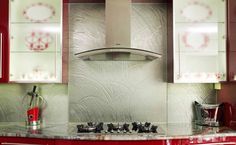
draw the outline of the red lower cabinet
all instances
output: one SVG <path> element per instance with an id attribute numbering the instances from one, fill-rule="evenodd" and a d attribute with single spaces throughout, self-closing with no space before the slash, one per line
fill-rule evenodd
<path id="1" fill-rule="evenodd" d="M 55 145 L 118 145 L 118 142 L 116 141 L 77 141 L 63 140 L 56 140 L 55 143 Z"/>
<path id="2" fill-rule="evenodd" d="M 1 145 L 55 145 L 55 144 L 54 140 L 44 139 L 28 138 L 22 138 L 18 137 L 20 138 L 12 137 L 2 137 L 1 139 L 0 137 L 0 141 Z"/>
<path id="3" fill-rule="evenodd" d="M 171 140 L 166 140 L 166 145 L 181 145 L 182 143 L 183 142 L 179 139 L 173 139 Z"/>
<path id="4" fill-rule="evenodd" d="M 166 145 L 166 141 L 164 140 L 160 140 L 158 141 L 120 141 L 119 140 L 118 145 Z"/>
<path id="5" fill-rule="evenodd" d="M 222 145 L 236 145 L 236 137 L 208 137 L 210 138 L 205 137 L 201 138 L 200 136 L 199 138 L 185 139 L 162 140 L 144 141 L 94 141 L 90 140 L 86 141 L 76 140 L 55 140 L 45 139 L 25 138 L 7 137 L 3 137 L 1 138 L 0 139 L 0 145 L 215 145 L 213 144 Z"/>
<path id="6" fill-rule="evenodd" d="M 163 140 L 159 141 L 77 141 L 61 140 L 56 140 L 55 143 L 55 145 L 166 145 L 166 141 Z M 173 145 L 177 145 L 179 144 L 175 144 Z"/>
<path id="7" fill-rule="evenodd" d="M 199 137 L 199 138 L 188 139 L 184 140 L 186 139 L 182 140 L 182 141 L 181 145 L 215 145 L 213 144 L 222 145 L 236 145 L 236 137 L 212 137 L 206 138 L 208 137 L 202 137 L 204 138 Z"/>

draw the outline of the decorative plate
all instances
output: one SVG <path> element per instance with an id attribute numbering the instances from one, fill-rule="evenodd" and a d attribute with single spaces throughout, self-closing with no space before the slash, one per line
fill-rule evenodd
<path id="1" fill-rule="evenodd" d="M 180 11 L 180 12 L 183 17 L 187 20 L 193 22 L 200 22 L 208 20 L 212 15 L 213 13 L 212 9 L 207 4 L 195 1 L 193 2 L 187 3 L 189 4 Z"/>
<path id="2" fill-rule="evenodd" d="M 29 49 L 33 51 L 39 52 L 44 50 L 48 48 L 50 44 L 51 42 L 52 44 L 53 38 L 49 33 L 41 32 L 31 32 L 30 34 L 25 37 L 26 44 Z"/>
<path id="3" fill-rule="evenodd" d="M 54 7 L 49 5 L 50 4 L 42 3 L 35 3 L 31 5 L 26 7 L 23 11 L 23 14 L 25 18 L 33 22 L 45 22 L 52 18 L 54 15 L 55 17 L 55 9 Z"/>
<path id="4" fill-rule="evenodd" d="M 182 36 L 182 41 L 184 44 L 186 48 L 198 49 L 207 48 L 210 40 L 209 35 L 205 33 L 197 33 L 185 32 Z"/>

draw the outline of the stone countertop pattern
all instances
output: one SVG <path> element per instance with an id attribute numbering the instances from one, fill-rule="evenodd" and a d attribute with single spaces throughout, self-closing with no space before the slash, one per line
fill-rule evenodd
<path id="1" fill-rule="evenodd" d="M 142 133 L 129 133 L 125 134 L 113 133 L 76 133 L 77 129 L 75 123 L 52 125 L 48 125 L 38 130 L 32 130 L 25 127 L 23 123 L 0 123 L 0 136 L 7 137 L 30 137 L 34 138 L 53 139 L 81 140 L 155 140 L 178 139 L 182 139 L 205 138 L 213 138 L 217 137 L 236 136 L 236 131 L 226 127 L 209 127 L 199 126 L 192 124 L 161 124 L 158 129 L 158 133 L 148 133 L 150 134 Z"/>

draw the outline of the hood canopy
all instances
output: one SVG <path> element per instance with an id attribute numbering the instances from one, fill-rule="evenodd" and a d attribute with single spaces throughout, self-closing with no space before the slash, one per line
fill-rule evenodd
<path id="1" fill-rule="evenodd" d="M 78 53 L 74 54 L 78 57 L 84 60 L 102 61 L 107 60 L 120 60 L 120 61 L 124 60 L 128 61 L 137 60 L 151 60 L 162 57 L 161 56 L 161 54 L 146 50 L 143 49 L 131 48 L 131 14 L 131 0 L 106 0 L 105 14 L 106 42 L 106 48 L 93 49 L 91 50 L 85 51 Z"/>

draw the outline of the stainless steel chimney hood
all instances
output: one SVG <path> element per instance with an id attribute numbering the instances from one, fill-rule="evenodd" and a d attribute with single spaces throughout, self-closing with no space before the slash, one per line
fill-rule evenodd
<path id="1" fill-rule="evenodd" d="M 145 50 L 136 48 L 130 48 L 131 44 L 131 0 L 106 0 L 105 14 L 106 42 L 106 48 L 93 49 L 91 50 L 85 51 L 78 53 L 74 54 L 78 57 L 84 60 L 102 61 L 107 60 L 124 60 L 128 61 L 139 60 L 151 60 L 162 57 L 161 56 L 161 54 L 150 51 Z"/>

